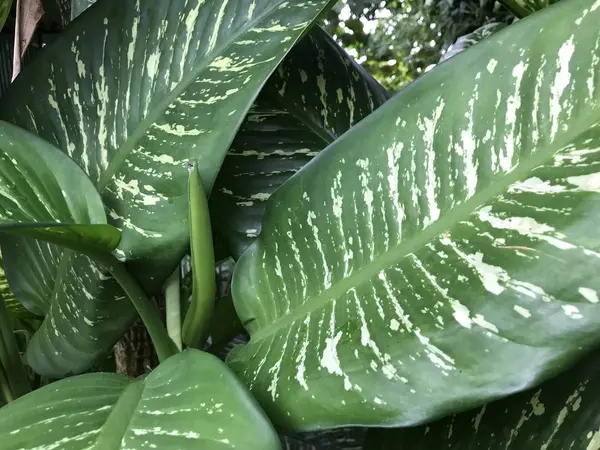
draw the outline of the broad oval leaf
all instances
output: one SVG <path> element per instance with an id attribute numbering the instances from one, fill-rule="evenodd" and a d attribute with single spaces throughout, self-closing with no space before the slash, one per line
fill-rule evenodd
<path id="1" fill-rule="evenodd" d="M 320 27 L 316 27 L 296 45 L 268 81 L 239 130 L 224 162 L 211 197 L 212 220 L 218 224 L 217 230 L 234 257 L 238 258 L 259 234 L 266 201 L 275 190 L 324 148 L 386 101 L 388 93 Z"/>
<path id="2" fill-rule="evenodd" d="M 168 359 L 144 379 L 131 380 L 122 375 L 103 373 L 84 374 L 56 382 L 22 397 L 0 409 L 0 433 L 3 437 L 2 448 L 6 450 L 33 448 L 87 449 L 91 447 L 108 449 L 127 448 L 190 449 L 216 450 L 248 448 L 270 450 L 280 450 L 279 440 L 268 420 L 255 401 L 231 371 L 217 357 L 195 350 L 187 350 Z"/>
<path id="3" fill-rule="evenodd" d="M 600 117 L 600 1 L 572 0 L 554 5 L 503 30 L 433 69 L 352 129 L 286 183 L 269 199 L 261 236 L 238 261 L 232 287 L 236 309 L 252 338 L 248 345 L 234 349 L 228 360 L 269 413 L 284 426 L 302 429 L 348 425 L 404 426 L 422 423 L 529 387 L 560 371 L 600 340 L 600 232 L 600 154 L 598 142 Z"/>
<path id="4" fill-rule="evenodd" d="M 65 154 L 37 136 L 13 125 L 0 121 L 0 234 L 0 242 L 14 239 L 4 233 L 43 239 L 77 250 L 87 251 L 111 252 L 119 245 L 120 231 L 107 224 L 105 213 L 101 198 L 92 182 L 82 170 Z"/>
<path id="5" fill-rule="evenodd" d="M 154 293 L 174 270 L 188 244 L 186 183 L 188 160 L 197 160 L 205 187 L 210 191 L 231 139 L 263 83 L 296 40 L 326 6 L 329 0 L 310 0 L 298 3 L 281 0 L 173 0 L 151 3 L 138 0 L 104 0 L 79 16 L 56 41 L 44 49 L 4 94 L 1 117 L 39 134 L 72 157 L 89 175 L 101 193 L 111 224 L 121 228 L 123 237 L 116 253 L 140 280 L 147 292 Z M 31 247 L 19 241 L 21 258 L 18 267 L 46 280 L 35 292 L 49 316 L 29 347 L 28 359 L 36 371 L 52 377 L 85 370 L 97 357 L 112 347 L 134 318 L 135 312 L 115 282 L 87 259 L 49 247 Z"/>
<path id="6" fill-rule="evenodd" d="M 525 450 L 535 449 L 546 450 L 598 450 L 600 446 L 600 407 L 596 396 L 600 391 L 600 355 L 596 352 L 570 370 L 538 387 L 483 406 L 468 412 L 447 417 L 428 426 L 405 429 L 383 429 L 369 431 L 365 450 L 425 450 L 445 448 L 449 450 L 502 449 Z"/>

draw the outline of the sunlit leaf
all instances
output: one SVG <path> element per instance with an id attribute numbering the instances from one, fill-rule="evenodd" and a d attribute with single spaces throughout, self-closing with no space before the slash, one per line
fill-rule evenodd
<path id="1" fill-rule="evenodd" d="M 530 387 L 561 371 L 600 342 L 600 126 L 600 1 L 571 0 L 555 5 L 517 22 L 433 69 L 349 131 L 281 187 L 268 201 L 261 235 L 239 260 L 231 287 L 237 311 L 251 336 L 250 344 L 234 349 L 228 360 L 273 418 L 286 428 L 307 429 L 346 425 L 406 426 L 420 424 Z"/>

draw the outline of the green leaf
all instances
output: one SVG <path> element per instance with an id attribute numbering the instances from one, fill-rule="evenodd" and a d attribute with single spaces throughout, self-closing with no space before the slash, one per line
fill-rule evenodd
<path id="1" fill-rule="evenodd" d="M 0 121 L 0 245 L 2 245 L 3 263 L 8 278 L 12 280 L 13 291 L 19 300 L 30 310 L 40 314 L 44 307 L 28 295 L 28 288 L 37 281 L 31 280 L 35 271 L 29 273 L 15 266 L 21 259 L 19 242 L 23 241 L 33 246 L 44 246 L 39 242 L 35 242 L 31 238 L 41 239 L 80 251 L 91 251 L 110 252 L 116 248 L 120 239 L 120 231 L 108 224 L 100 196 L 90 179 L 67 155 L 40 138 L 13 125 Z M 15 235 L 30 238 L 27 240 L 15 237 Z"/>
<path id="2" fill-rule="evenodd" d="M 1 31 L 9 15 L 12 5 L 12 0 L 0 0 L 0 29 Z"/>
<path id="3" fill-rule="evenodd" d="M 208 206 L 208 199 L 195 163 L 190 171 L 189 182 L 189 208 L 190 246 L 193 285 L 189 308 L 186 313 L 182 329 L 182 339 L 186 346 L 202 349 L 207 336 L 207 332 L 212 318 L 215 307 L 216 282 L 215 263 L 210 216 Z"/>
<path id="4" fill-rule="evenodd" d="M 216 228 L 235 258 L 239 257 L 260 232 L 265 203 L 269 196 L 294 173 L 299 170 L 319 152 L 355 124 L 385 102 L 388 97 L 387 92 L 368 74 L 321 28 L 316 27 L 295 46 L 267 83 L 239 131 L 225 160 L 211 197 L 211 208 Z"/>
<path id="5" fill-rule="evenodd" d="M 538 387 L 465 413 L 447 417 L 428 426 L 407 429 L 371 430 L 368 435 L 366 450 L 426 450 L 442 448 L 450 450 L 492 449 L 597 450 L 600 446 L 600 406 L 597 400 L 600 389 L 600 373 L 599 354 L 595 353 L 570 370 Z"/>
<path id="6" fill-rule="evenodd" d="M 496 32 L 499 31 L 507 26 L 507 24 L 500 22 L 495 22 L 486 24 L 467 34 L 459 37 L 456 41 L 442 57 L 439 62 L 441 62 L 476 44 L 484 39 L 489 37 Z"/>
<path id="7" fill-rule="evenodd" d="M 187 350 L 170 358 L 145 378 L 131 380 L 121 375 L 102 373 L 92 373 L 69 378 L 44 387 L 15 401 L 0 409 L 0 433 L 3 437 L 2 449 L 40 448 L 83 449 L 92 447 L 101 449 L 138 448 L 219 450 L 241 448 L 268 450 L 280 449 L 278 437 L 256 402 L 226 366 L 214 356 L 195 350 Z"/>
<path id="8" fill-rule="evenodd" d="M 261 237 L 245 252 L 235 268 L 232 291 L 237 312 L 252 337 L 249 345 L 234 349 L 228 360 L 266 409 L 282 426 L 304 429 L 345 425 L 412 426 L 534 386 L 563 369 L 600 342 L 600 233 L 600 126 L 600 1 L 569 0 L 528 17 L 437 66 L 349 131 L 285 184 L 268 201 Z"/>
<path id="9" fill-rule="evenodd" d="M 72 0 L 71 3 L 71 18 L 74 19 L 90 7 L 95 3 L 96 3 L 96 0 Z"/>
<path id="10" fill-rule="evenodd" d="M 516 16 L 520 18 L 527 16 L 535 12 L 545 8 L 555 3 L 560 0 L 500 0 L 501 5 L 502 4 Z"/>
<path id="11" fill-rule="evenodd" d="M 188 160 L 197 160 L 206 189 L 210 190 L 232 138 L 263 83 L 306 28 L 327 5 L 328 0 L 311 0 L 299 3 L 280 0 L 174 0 L 157 4 L 133 0 L 104 0 L 79 16 L 53 44 L 45 47 L 3 96 L 1 117 L 39 134 L 72 157 L 89 175 L 101 193 L 110 222 L 122 230 L 123 237 L 116 253 L 150 294 L 156 293 L 181 259 L 189 242 L 187 218 L 187 196 Z M 54 281 L 35 290 L 46 307 L 47 319 L 32 341 L 27 355 L 33 369 L 52 378 L 87 369 L 96 359 L 111 348 L 136 316 L 121 290 L 107 274 L 84 257 L 62 252 L 53 247 L 33 247 L 20 243 L 22 256 L 17 268 Z"/>

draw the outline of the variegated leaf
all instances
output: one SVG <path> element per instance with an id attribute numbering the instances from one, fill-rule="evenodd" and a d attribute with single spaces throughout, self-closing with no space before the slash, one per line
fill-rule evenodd
<path id="1" fill-rule="evenodd" d="M 329 0 L 309 0 L 302 2 L 259 0 L 169 0 L 156 3 L 137 0 L 104 0 L 82 14 L 53 44 L 46 47 L 4 95 L 0 116 L 42 136 L 66 152 L 87 172 L 100 191 L 111 223 L 122 229 L 123 237 L 116 253 L 138 277 L 148 292 L 154 293 L 179 263 L 188 243 L 186 186 L 188 161 L 195 159 L 208 190 L 212 185 L 235 132 L 261 86 L 295 41 L 327 5 Z M 30 345 L 27 359 L 38 372 L 55 377 L 84 370 L 100 355 L 111 347 L 134 319 L 134 311 L 114 281 L 83 257 L 20 241 L 22 259 L 17 267 L 49 275 L 56 282 L 35 291 L 48 317 Z"/>
<path id="2" fill-rule="evenodd" d="M 369 432 L 365 450 L 428 450 L 435 449 L 462 450 L 494 449 L 523 450 L 600 450 L 600 406 L 596 396 L 600 391 L 600 354 L 594 352 L 587 359 L 568 371 L 536 388 L 527 391 L 461 414 L 450 416 L 427 426 L 406 429 L 374 430 Z"/>
<path id="3" fill-rule="evenodd" d="M 13 290 L 21 302 L 34 313 L 41 313 L 41 308 L 29 295 L 29 290 L 38 283 L 50 283 L 54 280 L 43 277 L 35 279 L 35 271 L 27 273 L 22 267 L 15 267 L 21 258 L 19 246 L 14 244 L 22 239 L 14 236 L 24 236 L 47 240 L 78 251 L 95 251 L 108 253 L 115 249 L 120 239 L 120 232 L 108 224 L 100 196 L 89 178 L 67 155 L 38 137 L 13 125 L 0 121 L 0 242 L 6 274 L 13 284 Z M 33 245 L 44 246 L 40 241 L 34 241 Z"/>
<path id="4" fill-rule="evenodd" d="M 500 0 L 501 5 L 502 4 L 518 17 L 520 18 L 524 17 L 549 6 L 552 4 L 557 2 L 559 0 Z"/>
<path id="5" fill-rule="evenodd" d="M 471 46 L 476 44 L 484 39 L 489 37 L 496 32 L 506 27 L 506 24 L 502 22 L 494 22 L 481 26 L 474 31 L 458 38 L 456 41 L 441 58 L 440 62 L 446 60 Z"/>
<path id="6" fill-rule="evenodd" d="M 557 373 L 600 342 L 600 126 L 600 0 L 568 0 L 525 18 L 433 69 L 349 131 L 281 187 L 268 201 L 262 234 L 238 261 L 232 287 L 236 309 L 251 336 L 250 344 L 234 349 L 227 360 L 274 419 L 287 428 L 305 429 L 346 425 L 416 425 L 529 387 Z"/>
<path id="7" fill-rule="evenodd" d="M 0 429 L 3 450 L 32 449 L 120 449 L 155 448 L 169 450 L 201 449 L 208 450 L 245 449 L 280 450 L 279 440 L 268 420 L 245 388 L 222 362 L 212 355 L 195 350 L 187 350 L 170 358 L 145 378 L 131 380 L 122 375 L 102 373 L 80 375 L 51 384 L 21 398 L 0 409 Z"/>
<path id="8" fill-rule="evenodd" d="M 236 259 L 259 234 L 266 200 L 283 183 L 329 144 L 387 100 L 388 93 L 321 28 L 316 27 L 299 44 L 295 46 L 267 83 L 239 131 L 225 160 L 211 198 L 213 221 L 218 224 L 217 230 Z"/>

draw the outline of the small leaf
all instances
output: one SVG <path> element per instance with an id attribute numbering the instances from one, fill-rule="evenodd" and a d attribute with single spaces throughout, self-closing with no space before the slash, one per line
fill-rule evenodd
<path id="1" fill-rule="evenodd" d="M 566 368 L 600 343 L 600 48 L 600 2 L 596 0 L 563 1 L 515 23 L 431 70 L 350 130 L 277 190 L 268 202 L 261 235 L 238 261 L 231 286 L 236 309 L 251 336 L 250 344 L 235 348 L 227 359 L 275 421 L 288 428 L 311 429 L 346 425 L 413 426 L 480 405 L 535 385 Z"/>
<path id="2" fill-rule="evenodd" d="M 83 449 L 92 447 L 109 449 L 124 448 L 195 449 L 210 450 L 243 449 L 279 450 L 280 446 L 277 435 L 256 402 L 226 366 L 213 355 L 189 349 L 168 359 L 146 377 L 135 380 L 120 375 L 104 373 L 92 373 L 65 379 L 44 387 L 19 399 L 0 409 L 0 432 L 3 450 L 15 450 L 25 448 L 56 448 Z"/>

